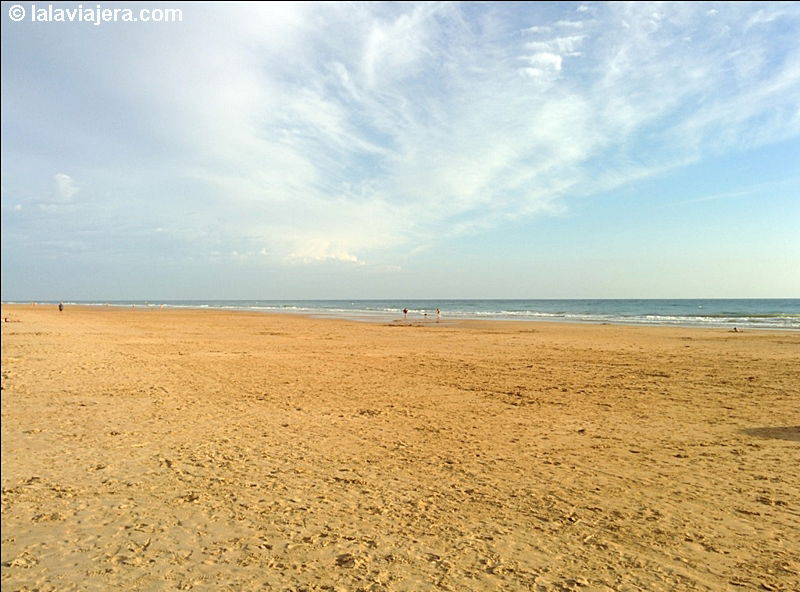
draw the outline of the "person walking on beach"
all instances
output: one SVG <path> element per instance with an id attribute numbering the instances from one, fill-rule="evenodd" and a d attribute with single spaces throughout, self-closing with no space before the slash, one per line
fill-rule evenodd
<path id="1" fill-rule="evenodd" d="M 63 312 L 64 308 L 63 302 L 62 304 L 61 301 L 58 305 L 58 308 L 59 312 Z"/>
<path id="2" fill-rule="evenodd" d="M 441 316 L 441 312 L 439 308 L 437 308 L 436 311 L 436 321 L 437 323 L 440 322 Z"/>

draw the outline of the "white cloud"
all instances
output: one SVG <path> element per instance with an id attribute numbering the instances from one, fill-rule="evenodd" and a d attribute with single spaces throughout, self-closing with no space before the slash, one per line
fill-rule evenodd
<path id="1" fill-rule="evenodd" d="M 572 35 L 574 36 L 558 37 L 550 40 L 529 42 L 525 44 L 526 49 L 539 52 L 552 52 L 560 54 L 575 54 L 580 48 L 586 36 L 584 35 Z"/>
<path id="2" fill-rule="evenodd" d="M 60 198 L 65 201 L 69 201 L 79 190 L 79 188 L 75 186 L 74 181 L 69 175 L 62 173 L 56 173 L 53 178 L 56 184 L 57 193 Z"/>
<path id="3" fill-rule="evenodd" d="M 291 73 L 262 70 L 257 59 L 239 57 L 240 71 L 227 74 L 241 90 L 241 118 L 225 117 L 210 129 L 227 131 L 224 136 L 208 135 L 235 174 L 216 178 L 225 194 L 252 208 L 239 223 L 268 244 L 270 253 L 284 253 L 294 261 L 361 261 L 374 251 L 410 244 L 429 244 L 444 235 L 471 232 L 513 217 L 559 207 L 554 204 L 571 193 L 588 194 L 596 187 L 611 187 L 683 164 L 717 141 L 716 131 L 728 125 L 730 135 L 742 137 L 743 128 L 769 110 L 767 102 L 786 101 L 799 77 L 789 66 L 761 81 L 756 90 L 738 86 L 715 108 L 696 99 L 727 85 L 720 63 L 724 48 L 747 50 L 732 36 L 704 45 L 678 44 L 675 32 L 703 30 L 705 9 L 685 7 L 661 14 L 649 6 L 612 6 L 592 20 L 560 20 L 533 24 L 525 32 L 542 34 L 555 29 L 581 31 L 503 46 L 498 39 L 477 37 L 456 7 L 448 5 L 415 5 L 406 9 L 382 6 L 375 12 L 364 6 L 355 18 L 340 21 L 337 11 L 323 13 L 324 28 L 310 29 L 307 21 L 298 31 Z M 647 162 L 630 163 L 641 137 L 658 137 L 658 144 L 647 148 Z M 514 53 L 524 55 L 519 84 L 507 77 Z M 347 42 L 320 37 L 331 28 L 345 28 Z M 577 78 L 565 66 L 566 55 L 579 71 L 601 73 Z M 730 58 L 727 65 L 736 69 L 745 56 Z M 266 96 L 269 109 L 259 108 L 255 98 Z M 622 21 L 631 25 L 633 34 L 619 32 Z M 548 83 L 540 87 L 526 86 L 525 79 Z M 271 59 L 271 47 L 261 47 L 261 55 Z M 752 69 L 741 82 L 760 77 Z M 599 175 L 592 162 L 605 161 Z M 777 120 L 764 136 L 778 132 Z M 736 15 L 729 15 L 727 26 L 736 25 Z"/>
<path id="4" fill-rule="evenodd" d="M 356 256 L 350 253 L 344 248 L 330 241 L 322 239 L 317 239 L 310 241 L 288 255 L 288 260 L 293 261 L 299 261 L 304 263 L 326 261 L 336 261 L 350 263 L 363 264 Z"/>
<path id="5" fill-rule="evenodd" d="M 560 20 L 555 23 L 555 26 L 568 29 L 579 29 L 585 27 L 585 22 L 583 21 L 564 20 Z"/>
<path id="6" fill-rule="evenodd" d="M 787 17 L 797 16 L 798 8 L 791 3 L 787 3 L 783 6 L 779 3 L 769 3 L 765 8 L 761 8 L 749 17 L 745 26 L 745 31 L 752 27 L 769 24 L 779 19 Z"/>
<path id="7" fill-rule="evenodd" d="M 561 55 L 550 52 L 540 52 L 534 54 L 520 57 L 520 60 L 527 62 L 528 65 L 519 69 L 519 72 L 526 77 L 544 82 L 550 82 L 555 80 L 561 71 L 562 67 L 563 59 Z M 531 49 L 531 47 L 526 46 L 526 48 Z"/>

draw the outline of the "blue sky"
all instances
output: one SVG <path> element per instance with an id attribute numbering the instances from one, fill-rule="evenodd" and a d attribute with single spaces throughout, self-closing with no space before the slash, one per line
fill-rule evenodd
<path id="1" fill-rule="evenodd" d="M 108 4 L 115 7 L 180 7 L 181 23 L 12 22 L 6 1 L 2 13 L 2 300 L 226 298 L 491 298 L 800 297 L 800 4 L 796 3 L 250 3 Z"/>

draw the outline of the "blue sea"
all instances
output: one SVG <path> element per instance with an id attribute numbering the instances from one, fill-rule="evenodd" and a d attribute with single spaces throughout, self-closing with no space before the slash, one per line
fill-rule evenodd
<path id="1" fill-rule="evenodd" d="M 800 299 L 624 299 L 528 300 L 473 299 L 469 300 L 193 300 L 78 302 L 73 304 L 187 308 L 203 308 L 301 314 L 319 317 L 343 318 L 371 322 L 385 322 L 404 318 L 402 310 L 407 307 L 409 320 L 435 320 L 437 308 L 441 310 L 441 320 L 465 319 L 568 322 L 702 327 L 800 330 Z"/>

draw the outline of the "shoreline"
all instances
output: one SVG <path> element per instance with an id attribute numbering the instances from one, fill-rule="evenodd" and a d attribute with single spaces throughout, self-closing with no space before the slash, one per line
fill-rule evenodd
<path id="1" fill-rule="evenodd" d="M 560 589 L 713 591 L 730 588 L 792 590 L 800 583 L 800 560 L 794 543 L 800 502 L 800 412 L 797 408 L 799 334 L 749 330 L 740 335 L 714 329 L 485 321 L 417 325 L 373 324 L 281 314 L 195 309 L 146 311 L 111 307 L 3 307 L 3 314 L 17 316 L 19 323 L 3 323 L 2 470 L 2 587 L 69 590 L 104 589 L 360 589 L 396 592 L 426 589 L 527 591 Z"/>
<path id="2" fill-rule="evenodd" d="M 438 322 L 434 313 L 427 316 L 416 314 L 407 319 L 397 318 L 400 313 L 364 311 L 324 311 L 304 310 L 300 311 L 286 310 L 267 310 L 250 307 L 218 306 L 200 305 L 196 306 L 163 304 L 79 303 L 64 302 L 71 309 L 84 308 L 88 310 L 109 309 L 148 311 L 209 311 L 247 313 L 262 315 L 284 315 L 304 318 L 341 320 L 366 324 L 414 324 L 425 325 L 473 323 L 498 323 L 541 324 L 601 326 L 605 325 L 627 327 L 693 329 L 723 330 L 740 333 L 758 331 L 775 332 L 800 332 L 800 327 L 751 326 L 745 320 L 737 325 L 734 321 L 714 323 L 628 321 L 616 319 L 595 320 L 551 317 L 543 318 L 530 317 L 526 318 L 511 318 L 499 316 L 492 318 L 483 318 L 467 315 L 442 314 Z M 2 302 L 3 307 L 35 308 L 50 306 L 57 306 L 58 302 L 40 302 L 34 303 Z"/>

